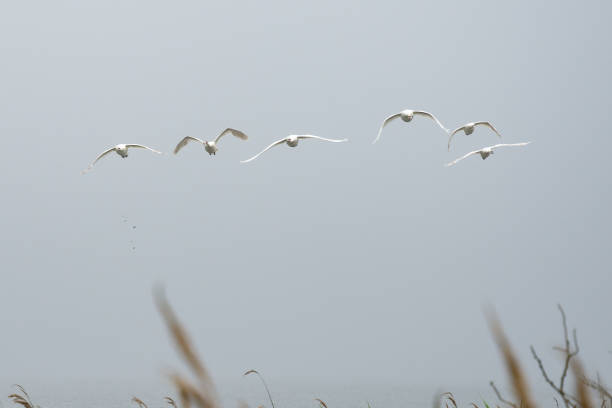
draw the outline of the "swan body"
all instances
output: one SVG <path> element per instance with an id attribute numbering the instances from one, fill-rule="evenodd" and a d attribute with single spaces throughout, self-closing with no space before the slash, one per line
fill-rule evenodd
<path id="1" fill-rule="evenodd" d="M 297 147 L 299 139 L 299 137 L 295 135 L 290 135 L 292 136 L 287 137 L 285 141 L 288 146 L 293 147 Z"/>
<path id="2" fill-rule="evenodd" d="M 297 147 L 300 140 L 305 139 L 316 139 L 324 141 L 337 143 L 340 142 L 345 142 L 349 139 L 328 139 L 313 135 L 289 135 L 289 136 L 274 142 L 268 146 L 263 150 L 261 152 L 250 158 L 240 162 L 245 163 L 252 161 L 271 148 L 277 145 L 284 143 L 291 147 Z"/>
<path id="3" fill-rule="evenodd" d="M 108 154 L 112 152 L 117 153 L 120 157 L 124 158 L 128 158 L 128 149 L 133 148 L 142 148 L 150 151 L 157 154 L 162 154 L 161 152 L 143 145 L 139 144 L 120 144 L 108 149 L 99 155 L 86 169 L 82 171 L 82 175 L 83 174 L 91 170 L 96 163 L 102 158 Z"/>
<path id="4" fill-rule="evenodd" d="M 120 144 L 116 146 L 115 145 L 114 151 L 123 158 L 129 157 L 128 156 L 128 148 L 126 144 Z"/>
<path id="5" fill-rule="evenodd" d="M 383 128 L 390 122 L 400 117 L 404 122 L 411 122 L 415 115 L 423 116 L 428 117 L 437 123 L 439 127 L 443 129 L 447 133 L 450 131 L 432 114 L 426 111 L 414 110 L 407 109 L 400 112 L 392 115 L 386 118 L 380 126 L 378 134 L 376 138 L 373 142 L 373 144 L 377 142 L 380 138 L 382 134 Z"/>
<path id="6" fill-rule="evenodd" d="M 205 141 L 204 143 L 204 147 L 205 151 L 209 153 L 209 155 L 216 155 L 217 150 L 218 152 L 218 147 L 217 147 L 215 142 L 213 141 Z"/>

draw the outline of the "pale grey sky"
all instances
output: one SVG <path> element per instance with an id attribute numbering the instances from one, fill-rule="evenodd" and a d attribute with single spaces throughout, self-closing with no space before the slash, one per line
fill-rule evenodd
<path id="1" fill-rule="evenodd" d="M 573 2 L 405 1 L 211 2 L 119 1 L 9 2 L 0 11 L 0 125 L 4 154 L 0 162 L 2 287 L 0 295 L 0 376 L 8 384 L 35 378 L 159 378 L 162 367 L 179 364 L 150 297 L 153 284 L 164 281 L 170 298 L 218 381 L 237 377 L 247 368 L 259 368 L 272 382 L 289 378 L 487 387 L 490 377 L 503 384 L 505 374 L 481 312 L 484 305 L 494 305 L 535 384 L 544 386 L 527 348 L 534 343 L 552 370 L 559 361 L 550 348 L 561 340 L 556 302 L 564 304 L 571 325 L 577 327 L 586 365 L 611 380 L 610 274 L 611 182 L 609 112 L 611 105 L 610 2 Z M 444 134 L 428 119 L 391 123 L 379 144 L 371 145 L 383 117 L 406 108 L 430 110 L 451 129 L 470 121 L 491 120 L 509 143 L 533 141 L 527 148 L 501 151 L 484 162 L 477 156 L 448 169 L 443 164 L 475 148 L 499 142 L 493 134 L 481 128 L 470 136 L 458 135 L 449 154 Z M 198 146 L 187 146 L 178 157 L 133 150 L 127 160 L 109 155 L 84 177 L 79 173 L 99 152 L 118 143 L 142 143 L 169 153 L 183 135 L 212 138 L 228 125 L 245 131 L 250 140 L 224 139 L 216 156 L 210 157 Z M 249 165 L 238 163 L 290 132 L 351 139 L 346 144 L 302 143 L 296 150 L 280 145 Z"/>

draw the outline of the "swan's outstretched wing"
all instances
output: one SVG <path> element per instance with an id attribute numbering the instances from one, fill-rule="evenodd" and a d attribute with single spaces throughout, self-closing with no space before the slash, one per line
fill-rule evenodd
<path id="1" fill-rule="evenodd" d="M 317 139 L 330 142 L 334 142 L 338 143 L 339 142 L 345 142 L 349 140 L 347 139 L 329 139 L 313 135 L 298 135 L 297 138 L 300 139 L 314 138 Z"/>
<path id="2" fill-rule="evenodd" d="M 498 144 L 490 147 L 491 149 L 495 149 L 499 147 L 510 147 L 525 146 L 531 143 L 532 142 L 521 142 L 523 143 L 507 144 Z"/>
<path id="3" fill-rule="evenodd" d="M 246 163 L 251 161 L 255 159 L 265 152 L 266 151 L 275 146 L 282 143 L 286 142 L 287 138 L 286 137 L 284 138 L 279 140 L 273 143 L 268 146 L 263 150 L 259 153 L 249 159 L 240 162 L 242 163 Z"/>
<path id="4" fill-rule="evenodd" d="M 150 151 L 158 154 L 162 154 L 162 152 L 156 150 L 143 145 L 137 144 L 126 144 L 126 147 L 129 148 L 141 148 L 146 149 Z"/>
<path id="5" fill-rule="evenodd" d="M 413 114 L 418 115 L 420 115 L 428 117 L 435 121 L 438 125 L 441 129 L 442 128 L 447 134 L 450 130 L 443 125 L 434 115 L 428 112 L 424 111 L 413 111 Z"/>
<path id="6" fill-rule="evenodd" d="M 380 138 L 382 134 L 383 129 L 388 123 L 397 118 L 401 116 L 401 114 L 399 113 L 397 113 L 386 118 L 382 123 L 379 129 L 379 130 L 378 134 L 376 138 L 372 143 L 373 144 L 375 144 Z"/>
<path id="7" fill-rule="evenodd" d="M 474 126 L 484 126 L 488 127 L 492 130 L 501 138 L 501 135 L 491 123 L 487 121 L 480 121 L 474 123 Z"/>
<path id="8" fill-rule="evenodd" d="M 188 136 L 186 136 L 177 144 L 174 150 L 174 154 L 176 154 L 185 146 L 191 141 L 195 141 L 200 143 L 202 144 L 205 142 L 202 140 L 194 137 Z"/>
<path id="9" fill-rule="evenodd" d="M 231 128 L 227 128 L 215 139 L 215 143 L 218 143 L 221 138 L 228 133 L 230 133 L 234 136 L 243 140 L 247 140 L 248 136 L 244 133 L 238 130 Z"/>
<path id="10" fill-rule="evenodd" d="M 465 129 L 465 125 L 458 128 L 457 128 L 450 133 L 448 143 L 448 151 L 450 151 L 450 146 L 453 136 L 458 132 Z"/>
<path id="11" fill-rule="evenodd" d="M 500 147 L 512 147 L 525 146 L 531 143 L 532 142 L 521 142 L 523 143 L 507 144 L 499 144 L 491 146 L 484 148 L 485 149 L 488 149 L 493 150 Z M 472 155 L 480 153 L 484 149 L 481 149 L 479 149 L 471 152 L 459 158 L 454 161 L 447 164 L 446 167 L 451 166 L 464 159 Z"/>
<path id="12" fill-rule="evenodd" d="M 446 167 L 449 167 L 454 165 L 460 161 L 472 155 L 477 154 L 481 152 L 481 150 L 476 150 L 471 152 L 470 152 L 463 156 L 447 164 L 446 163 Z"/>
<path id="13" fill-rule="evenodd" d="M 102 153 L 85 169 L 80 173 L 84 174 L 91 170 L 96 163 L 103 157 L 107 155 L 109 153 L 115 151 L 115 147 L 112 147 Z"/>

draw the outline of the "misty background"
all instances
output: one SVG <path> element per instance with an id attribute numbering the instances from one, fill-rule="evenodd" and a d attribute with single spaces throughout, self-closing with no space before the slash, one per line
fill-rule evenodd
<path id="1" fill-rule="evenodd" d="M 490 378 L 506 390 L 506 375 L 482 312 L 487 305 L 494 306 L 535 388 L 547 389 L 528 350 L 532 343 L 555 378 L 562 361 L 551 348 L 563 339 L 556 303 L 564 304 L 570 327 L 577 327 L 582 359 L 590 372 L 611 381 L 612 345 L 610 274 L 611 182 L 609 112 L 611 105 L 610 2 L 393 1 L 223 2 L 103 1 L 5 2 L 0 8 L 0 132 L 2 136 L 0 238 L 1 279 L 0 294 L 0 389 L 22 382 L 36 396 L 60 383 L 68 396 L 72 382 L 91 382 L 93 400 L 120 382 L 132 393 L 158 383 L 162 394 L 173 390 L 163 376 L 166 368 L 182 366 L 152 301 L 151 288 L 160 282 L 219 386 L 237 381 L 265 402 L 255 378 L 239 378 L 247 368 L 260 369 L 274 390 L 318 391 L 367 384 L 399 399 L 411 387 L 424 387 L 428 392 L 468 387 L 487 393 Z M 431 111 L 450 129 L 471 121 L 490 120 L 508 143 L 533 141 L 527 148 L 501 149 L 486 161 L 474 156 L 448 169 L 442 165 L 476 148 L 499 143 L 496 135 L 481 127 L 470 136 L 456 135 L 449 154 L 444 133 L 426 117 L 388 125 L 379 144 L 371 145 L 383 118 L 407 108 Z M 220 143 L 216 157 L 207 155 L 201 146 L 190 144 L 175 157 L 170 151 L 186 134 L 209 140 L 229 126 L 249 134 L 247 143 L 227 135 Z M 295 149 L 279 145 L 249 164 L 238 163 L 292 132 L 351 139 L 344 145 L 305 140 Z M 87 176 L 79 174 L 100 152 L 119 143 L 141 143 L 168 153 L 160 156 L 133 149 L 125 160 L 114 154 L 103 158 Z"/>

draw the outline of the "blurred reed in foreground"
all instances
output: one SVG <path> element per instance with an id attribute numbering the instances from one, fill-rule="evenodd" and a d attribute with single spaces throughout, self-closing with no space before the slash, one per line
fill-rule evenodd
<path id="1" fill-rule="evenodd" d="M 167 375 L 176 388 L 180 401 L 179 405 L 171 397 L 165 397 L 164 401 L 173 408 L 220 408 L 217 393 L 212 379 L 197 353 L 187 333 L 168 302 L 162 289 L 158 287 L 154 291 L 154 300 L 179 354 L 192 372 L 193 377 L 176 371 Z M 545 380 L 558 395 L 566 408 L 612 408 L 612 392 L 602 384 L 598 375 L 596 380 L 589 378 L 577 357 L 579 350 L 576 331 L 572 330 L 573 346 L 569 338 L 565 313 L 559 304 L 562 321 L 564 337 L 564 345 L 553 349 L 563 353 L 564 363 L 558 384 L 551 380 L 540 357 L 531 345 L 531 352 Z M 503 359 L 512 388 L 514 400 L 504 398 L 492 380 L 490 385 L 502 405 L 512 408 L 538 408 L 532 397 L 527 378 L 496 315 L 490 311 L 487 315 L 489 327 Z M 12 402 L 25 408 L 40 408 L 32 402 L 29 395 L 21 385 L 15 385 L 17 392 L 7 396 Z M 444 402 L 445 408 L 459 408 L 458 401 L 451 392 L 436 394 L 432 408 L 441 408 Z M 269 389 L 263 377 L 257 370 L 252 369 L 245 372 L 242 376 L 255 375 L 259 377 L 267 393 L 271 408 L 276 408 Z M 568 393 L 565 389 L 566 378 L 571 371 L 575 384 L 575 395 Z M 139 398 L 133 396 L 132 401 L 140 408 L 147 408 L 146 404 Z M 594 391 L 599 395 L 600 404 L 594 404 L 593 397 Z M 327 404 L 320 399 L 315 398 L 321 408 L 328 408 Z M 476 402 L 470 402 L 472 408 L 481 408 Z M 482 401 L 483 408 L 491 408 L 486 401 Z M 247 403 L 242 403 L 239 408 L 248 408 Z M 554 399 L 558 408 L 560 403 Z"/>

